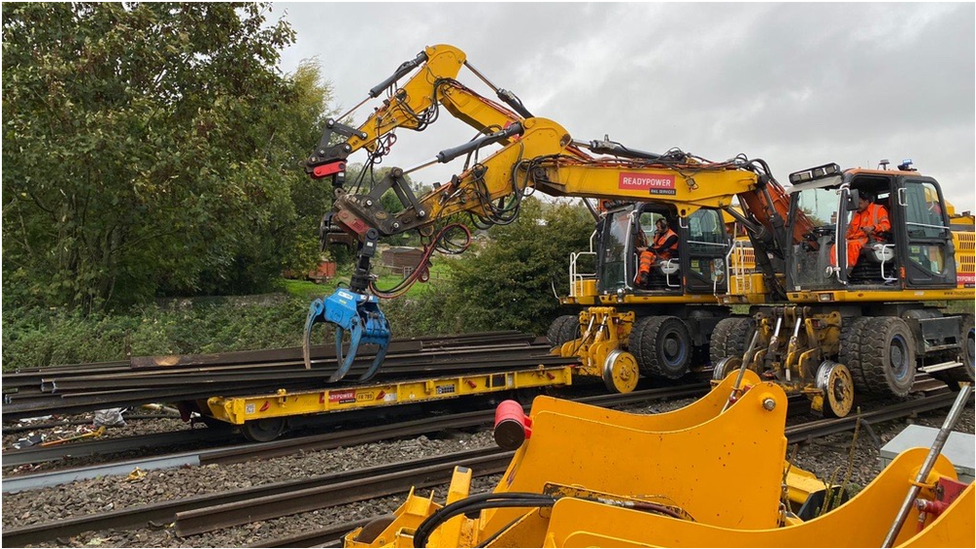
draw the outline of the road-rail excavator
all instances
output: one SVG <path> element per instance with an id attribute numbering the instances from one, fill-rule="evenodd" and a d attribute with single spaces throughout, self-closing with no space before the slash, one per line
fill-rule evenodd
<path id="1" fill-rule="evenodd" d="M 389 328 L 370 289 L 370 264 L 379 238 L 417 229 L 436 245 L 452 213 L 470 212 L 486 221 L 510 221 L 522 194 L 529 188 L 548 194 L 614 201 L 598 218 L 595 279 L 574 278 L 574 298 L 593 301 L 557 352 L 580 358 L 582 373 L 601 376 L 613 390 L 630 391 L 642 367 L 656 373 L 675 355 L 674 338 L 657 338 L 666 322 L 634 315 L 639 298 L 697 289 L 724 304 L 754 303 L 753 317 L 715 321 L 710 346 L 718 372 L 712 393 L 688 407 L 666 414 L 634 415 L 538 396 L 528 417 L 517 402 L 506 402 L 496 410 L 495 439 L 503 448 L 517 450 L 510 466 L 491 493 L 471 494 L 471 470 L 456 467 L 444 504 L 412 493 L 394 515 L 379 518 L 345 536 L 347 547 L 774 546 L 971 546 L 974 527 L 974 488 L 958 482 L 954 468 L 938 451 L 972 391 L 965 382 L 933 448 L 905 452 L 855 498 L 835 511 L 805 521 L 791 511 L 785 495 L 791 489 L 784 432 L 788 394 L 803 393 L 825 412 L 843 416 L 855 383 L 881 387 L 875 362 L 856 381 L 839 358 L 848 345 L 873 346 L 868 327 L 890 326 L 897 314 L 913 331 L 892 330 L 894 345 L 878 339 L 905 358 L 948 357 L 941 372 L 972 378 L 972 319 L 963 315 L 947 315 L 921 301 L 972 300 L 972 217 L 952 218 L 937 182 L 903 166 L 898 170 L 842 170 L 831 164 L 792 175 L 790 191 L 778 184 L 763 161 L 741 157 L 714 163 L 677 150 L 653 155 L 606 141 L 577 142 L 556 122 L 530 115 L 510 93 L 497 90 L 511 111 L 456 85 L 452 77 L 466 61 L 459 50 L 440 45 L 426 50 L 369 93 L 373 97 L 391 87 L 387 101 L 358 130 L 332 121 L 306 168 L 314 178 L 332 177 L 337 193 L 332 215 L 322 224 L 324 237 L 339 229 L 360 243 L 352 284 L 311 307 L 306 329 L 323 320 L 338 325 L 337 346 L 343 331 L 352 331 L 354 343 L 389 339 Z M 416 169 L 393 169 L 366 194 L 348 193 L 343 186 L 345 159 L 358 148 L 385 155 L 384 132 L 397 127 L 420 129 L 433 120 L 438 103 L 479 130 L 480 136 L 417 166 L 469 156 L 465 171 L 422 197 L 415 196 L 403 177 Z M 858 192 L 872 192 L 883 201 L 885 188 L 894 199 L 887 206 L 898 229 L 865 249 L 874 256 L 849 267 L 842 251 Z M 654 265 L 657 280 L 644 288 L 637 284 L 636 230 L 659 217 L 667 218 L 682 236 L 680 255 Z M 747 230 L 750 245 L 733 244 L 724 229 L 723 212 Z M 913 218 L 920 197 L 927 197 L 942 217 Z M 405 208 L 396 213 L 385 210 L 379 197 L 392 188 Z M 488 107 L 490 124 L 459 104 Z M 400 89 L 391 86 L 418 66 L 421 72 Z M 481 161 L 473 157 L 489 143 L 501 148 Z M 436 62 L 450 67 L 446 74 L 431 68 Z M 825 194 L 810 204 L 808 190 Z M 752 261 L 734 260 L 748 251 Z M 381 357 L 364 377 L 376 373 Z"/>
<path id="2" fill-rule="evenodd" d="M 360 246 L 350 287 L 312 304 L 304 333 L 307 349 L 313 324 L 325 321 L 337 324 L 337 353 L 342 358 L 342 332 L 352 333 L 352 345 L 332 380 L 342 379 L 361 343 L 377 343 L 381 349 L 363 380 L 378 370 L 390 329 L 370 288 L 370 265 L 379 238 L 415 230 L 432 239 L 432 252 L 450 215 L 468 212 L 487 224 L 511 221 L 523 193 L 531 189 L 555 196 L 590 198 L 614 204 L 598 217 L 595 278 L 574 278 L 575 299 L 592 304 L 577 317 L 558 318 L 550 332 L 562 355 L 579 357 L 581 374 L 601 377 L 612 391 L 633 391 L 640 373 L 676 378 L 687 372 L 695 349 L 708 340 L 717 380 L 743 364 L 795 394 L 806 394 L 816 409 L 842 417 L 852 408 L 855 383 L 868 390 L 904 396 L 912 384 L 917 360 L 936 375 L 958 380 L 972 380 L 973 331 L 971 315 L 946 315 L 925 301 L 973 300 L 973 216 L 953 216 L 937 182 L 903 165 L 897 170 L 842 170 L 833 163 L 792 175 L 788 193 L 762 160 L 739 156 L 724 162 L 710 162 L 674 148 L 663 154 L 648 153 L 605 140 L 577 141 L 557 122 L 532 116 L 512 93 L 497 88 L 472 68 L 512 109 L 488 100 L 455 80 L 461 66 L 470 66 L 462 52 L 447 45 L 427 48 L 368 93 L 372 98 L 391 88 L 389 98 L 357 129 L 330 120 L 319 146 L 306 162 L 306 171 L 314 178 L 331 177 L 337 193 L 332 212 L 323 225 L 323 234 L 353 234 Z M 439 105 L 478 130 L 480 136 L 405 171 L 395 167 L 366 194 L 349 193 L 343 185 L 347 155 L 365 147 L 373 158 L 388 152 L 384 142 L 396 127 L 420 130 L 436 119 Z M 887 242 L 872 242 L 856 269 L 848 269 L 843 239 L 858 192 L 871 192 L 888 204 L 894 223 Z M 636 232 L 662 216 L 678 229 L 680 255 L 657 263 L 649 286 L 637 285 Z M 404 176 L 418 169 L 467 155 L 466 170 L 423 196 L 415 196 Z M 744 251 L 725 231 L 724 213 L 747 230 L 751 261 L 736 260 Z M 752 317 L 733 317 L 717 303 L 783 303 L 753 308 Z M 397 213 L 386 211 L 380 198 L 391 189 L 405 207 Z M 475 156 L 490 143 L 502 146 L 482 161 Z M 418 67 L 419 72 L 400 88 L 394 83 Z M 931 257 L 925 265 L 913 258 Z"/>
<path id="3" fill-rule="evenodd" d="M 912 388 L 917 371 L 924 371 L 954 386 L 973 381 L 974 347 L 973 313 L 947 314 L 941 309 L 947 302 L 972 303 L 974 299 L 974 216 L 968 212 L 958 214 L 945 199 L 937 181 L 916 171 L 908 160 L 889 170 L 885 160 L 878 169 L 847 169 L 830 164 L 791 174 L 789 232 L 803 225 L 804 240 L 787 248 L 785 280 L 789 305 L 752 306 L 753 320 L 728 319 L 721 322 L 713 334 L 714 382 L 743 365 L 778 383 L 792 393 L 808 394 L 816 407 L 829 415 L 844 416 L 852 409 L 855 386 L 864 391 L 904 398 Z M 873 237 L 850 257 L 847 244 L 857 237 L 851 230 L 860 195 L 867 195 L 890 216 L 890 228 Z M 754 276 L 744 271 L 731 273 L 730 291 L 719 298 L 726 303 L 745 302 L 754 291 L 741 292 Z M 733 333 L 743 334 L 755 328 L 752 338 L 732 337 Z"/>
<path id="4" fill-rule="evenodd" d="M 375 252 L 375 239 L 415 229 L 434 239 L 433 227 L 455 213 L 472 213 L 483 226 L 511 221 L 523 193 L 532 188 L 550 195 L 591 198 L 612 206 L 599 215 L 592 206 L 603 239 L 597 286 L 584 281 L 596 291 L 629 301 L 609 308 L 591 300 L 581 317 L 597 337 L 565 352 L 584 361 L 582 373 L 601 376 L 612 391 L 627 392 L 634 388 L 640 372 L 675 379 L 689 372 L 693 354 L 704 356 L 713 327 L 730 313 L 716 298 L 726 290 L 728 236 L 722 210 L 740 193 L 756 204 L 754 219 L 747 222 L 757 230 L 763 272 L 771 274 L 763 288 L 778 286 L 772 261 L 782 261 L 783 251 L 764 226 L 781 226 L 788 207 L 785 191 L 772 177 L 764 162 L 740 156 L 725 162 L 709 162 L 676 149 L 663 154 L 643 152 L 606 140 L 574 142 L 564 128 L 552 121 L 532 116 L 512 93 L 495 87 L 468 63 L 462 51 L 441 44 L 428 48 L 368 93 L 373 98 L 414 69 L 420 69 L 407 83 L 397 89 L 356 129 L 331 119 L 316 151 L 306 161 L 306 171 L 314 178 L 331 177 L 337 194 L 333 211 L 323 223 L 323 241 L 353 234 L 360 247 L 351 286 L 312 304 L 306 325 L 305 348 L 309 349 L 311 327 L 320 321 L 337 324 L 337 348 L 344 331 L 351 334 L 353 350 L 343 357 L 333 380 L 341 379 L 353 361 L 357 342 L 379 344 L 380 352 L 361 380 L 369 379 L 378 369 L 389 330 L 376 303 L 377 288 L 368 296 L 370 259 Z M 395 168 L 366 194 L 350 194 L 344 185 L 346 159 L 354 152 L 366 147 L 372 160 L 388 152 L 389 133 L 398 128 L 422 130 L 435 120 L 441 106 L 482 134 L 469 143 L 438 153 L 436 158 L 409 170 Z M 656 264 L 648 284 L 636 284 L 637 255 L 632 246 L 634 222 L 649 225 L 661 217 L 670 221 L 680 236 L 682 254 Z M 477 153 L 492 142 L 504 148 L 425 196 L 416 197 L 403 176 L 427 165 Z M 463 65 L 472 69 L 510 108 L 482 97 L 454 79 Z M 557 346 L 575 340 L 581 331 L 578 316 L 559 317 L 550 331 Z M 392 189 L 406 208 L 395 215 L 384 210 L 380 197 Z M 631 337 L 632 325 L 647 328 Z M 640 352 L 627 353 L 630 345 Z"/>

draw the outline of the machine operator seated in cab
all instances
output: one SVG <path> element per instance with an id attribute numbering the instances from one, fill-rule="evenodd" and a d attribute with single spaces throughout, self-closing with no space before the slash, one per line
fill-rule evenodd
<path id="1" fill-rule="evenodd" d="M 874 203 L 872 196 L 866 192 L 859 192 L 857 210 L 853 214 L 846 233 L 847 259 L 847 271 L 849 276 L 858 262 L 862 250 L 865 246 L 876 242 L 889 240 L 891 231 L 888 210 L 880 204 Z M 831 261 L 833 262 L 834 253 L 831 249 Z"/>
<path id="2" fill-rule="evenodd" d="M 656 230 L 651 244 L 638 242 L 639 262 L 637 285 L 643 287 L 649 286 L 651 270 L 656 262 L 677 258 L 679 238 L 675 232 L 669 228 L 667 220 L 661 216 L 655 223 Z M 642 232 L 638 237 L 640 240 Z"/>

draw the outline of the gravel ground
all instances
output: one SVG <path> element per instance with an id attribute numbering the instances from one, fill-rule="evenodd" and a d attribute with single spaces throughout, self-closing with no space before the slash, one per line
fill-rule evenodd
<path id="1" fill-rule="evenodd" d="M 420 437 L 404 441 L 378 443 L 326 451 L 316 451 L 257 462 L 150 472 L 138 480 L 128 480 L 123 477 L 108 477 L 23 493 L 3 495 L 2 527 L 9 528 L 163 500 L 174 499 L 395 462 L 415 458 L 490 446 L 494 444 L 488 431 L 474 433 L 449 433 L 437 438 Z M 46 546 L 177 547 L 226 547 L 247 545 L 282 536 L 306 532 L 333 524 L 392 512 L 403 500 L 403 495 L 317 511 L 179 539 L 169 525 L 138 530 L 89 532 Z M 796 465 L 814 472 L 822 478 L 831 478 L 839 468 L 838 478 L 842 478 L 848 462 L 853 433 L 843 433 L 798 446 Z M 879 449 L 863 431 L 854 444 L 854 466 L 851 472 L 851 483 L 865 486 L 881 469 Z M 871 427 L 883 444 L 893 438 L 909 423 L 939 427 L 944 421 L 946 410 L 921 414 L 914 418 L 877 424 Z M 690 404 L 691 398 L 628 410 L 637 413 L 657 413 Z M 971 399 L 956 427 L 957 431 L 974 433 L 973 403 Z M 475 490 L 489 490 L 499 481 L 497 476 L 475 480 Z M 811 418 L 797 415 L 788 421 L 792 424 Z M 136 425 L 157 423 L 153 421 L 129 422 L 134 430 Z M 436 493 L 445 494 L 442 486 Z"/>

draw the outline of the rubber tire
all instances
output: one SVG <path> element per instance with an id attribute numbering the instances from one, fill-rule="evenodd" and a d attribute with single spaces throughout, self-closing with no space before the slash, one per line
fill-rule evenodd
<path id="1" fill-rule="evenodd" d="M 642 317 L 635 321 L 628 337 L 628 346 L 627 350 L 637 359 L 639 369 L 643 375 L 650 375 L 650 371 L 647 364 L 649 364 L 648 359 L 645 359 L 642 354 L 642 348 L 640 344 L 640 335 L 646 325 L 653 317 Z"/>
<path id="2" fill-rule="evenodd" d="M 578 329 L 579 316 L 573 315 L 563 315 L 556 318 L 552 323 L 547 333 L 547 338 L 551 346 L 558 347 L 569 341 L 575 340 Z"/>
<path id="3" fill-rule="evenodd" d="M 962 315 L 961 335 L 963 348 L 956 360 L 963 363 L 963 367 L 957 367 L 946 372 L 951 380 L 958 382 L 974 382 L 974 334 L 974 315 Z"/>
<path id="4" fill-rule="evenodd" d="M 640 357 L 638 365 L 642 373 L 669 379 L 678 379 L 688 373 L 693 351 L 690 335 L 686 325 L 679 317 L 669 316 L 657 316 L 648 318 L 647 323 L 641 323 L 640 328 L 636 333 Z M 665 345 L 669 340 L 678 344 L 678 349 L 673 358 L 669 358 L 666 352 Z"/>
<path id="5" fill-rule="evenodd" d="M 868 385 L 861 358 L 861 344 L 863 336 L 868 333 L 865 328 L 874 317 L 854 317 L 843 319 L 842 324 L 837 362 L 845 365 L 851 373 L 855 386 L 855 394 L 859 388 L 867 389 Z"/>
<path id="6" fill-rule="evenodd" d="M 709 356 L 711 364 L 714 365 L 724 358 L 729 357 L 736 357 L 741 359 L 750 342 L 754 332 L 752 318 L 736 317 L 729 317 L 718 322 L 709 340 Z"/>
<path id="7" fill-rule="evenodd" d="M 862 328 L 859 352 L 860 364 L 867 388 L 872 392 L 901 398 L 908 395 L 913 385 L 916 371 L 915 339 L 907 323 L 899 317 L 874 317 Z"/>

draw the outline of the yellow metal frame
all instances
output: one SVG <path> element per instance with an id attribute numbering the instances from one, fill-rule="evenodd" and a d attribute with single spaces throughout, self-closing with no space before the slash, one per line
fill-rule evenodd
<path id="1" fill-rule="evenodd" d="M 237 397 L 211 397 L 205 402 L 213 417 L 232 424 L 241 425 L 248 421 L 379 407 L 447 399 L 469 395 L 486 394 L 505 390 L 572 385 L 573 366 L 560 367 L 540 367 L 536 369 L 478 374 L 474 374 L 353 387 L 347 387 L 316 391 L 288 392 L 282 389 L 275 394 Z"/>
<path id="2" fill-rule="evenodd" d="M 778 385 L 761 382 L 756 374 L 746 371 L 739 397 L 729 406 L 736 376 L 730 375 L 706 396 L 684 408 L 663 414 L 638 415 L 542 396 L 532 402 L 531 433 L 516 454 L 493 493 L 542 493 L 559 486 L 582 492 L 613 494 L 619 499 L 664 505 L 698 521 L 728 527 L 760 529 L 777 527 L 783 518 L 781 503 L 784 478 L 786 395 Z M 531 511 L 519 508 L 484 509 L 478 519 L 470 520 L 471 534 L 464 525 L 458 538 L 444 526 L 431 535 L 431 546 L 463 547 L 476 545 L 496 535 L 494 546 L 544 546 L 549 510 Z M 401 516 L 402 510 L 380 539 L 369 546 L 409 547 L 416 516 Z M 440 507 L 412 494 L 401 510 L 424 508 L 430 514 Z M 464 492 L 470 479 L 454 479 L 463 485 L 451 485 L 451 492 Z M 347 547 L 354 541 L 362 530 L 355 530 L 346 536 Z"/>
<path id="3" fill-rule="evenodd" d="M 564 496 L 550 508 L 496 508 L 483 510 L 477 519 L 455 517 L 430 533 L 429 547 L 879 547 L 929 451 L 919 447 L 900 454 L 877 478 L 845 505 L 805 523 L 784 517 L 781 503 L 784 477 L 795 500 L 824 487 L 811 474 L 798 470 L 784 475 L 786 396 L 778 385 L 761 382 L 755 373 L 745 370 L 738 398 L 728 407 L 734 384 L 734 372 L 702 399 L 685 408 L 664 414 L 637 415 L 544 397 L 534 399 L 530 434 L 492 493 L 555 493 Z M 917 534 L 918 512 L 913 509 L 896 538 L 896 547 L 974 546 L 974 489 L 971 484 L 937 519 L 928 518 L 923 531 Z M 356 529 L 345 536 L 346 547 L 413 547 L 413 533 L 422 521 L 442 507 L 430 498 L 417 497 L 412 491 L 391 522 L 373 539 L 357 539 L 364 529 Z M 955 469 L 946 458 L 939 455 L 918 496 L 932 499 L 939 478 L 957 479 Z M 458 467 L 451 482 L 447 503 L 458 501 L 470 492 L 471 471 Z M 643 505 L 665 507 L 684 520 L 638 509 Z"/>
<path id="4" fill-rule="evenodd" d="M 663 414 L 637 415 L 546 397 L 536 397 L 532 407 L 532 435 L 519 450 L 494 492 L 544 492 L 546 484 L 557 484 L 645 499 L 652 497 L 711 524 L 749 528 L 776 527 L 780 518 L 779 503 L 782 492 L 783 462 L 787 442 L 785 437 L 786 397 L 781 388 L 771 383 L 757 383 L 725 412 L 721 411 L 731 392 L 733 377 L 729 377 L 706 397 L 685 408 Z M 483 538 L 502 529 L 525 512 L 517 509 L 499 509 L 483 512 L 478 528 Z"/>
<path id="5" fill-rule="evenodd" d="M 553 507 L 546 534 L 546 547 L 811 547 L 878 547 L 884 539 L 911 484 L 927 454 L 927 449 L 917 448 L 902 453 L 868 486 L 842 507 L 812 520 L 780 528 L 754 529 L 722 527 L 702 521 L 693 522 L 575 499 L 561 500 Z M 922 532 L 916 534 L 918 512 L 913 508 L 895 541 L 897 547 L 970 547 L 974 545 L 974 488 L 971 484 L 948 509 Z M 956 478 L 952 464 L 940 455 L 921 497 L 933 497 L 931 488 L 939 477 Z"/>

